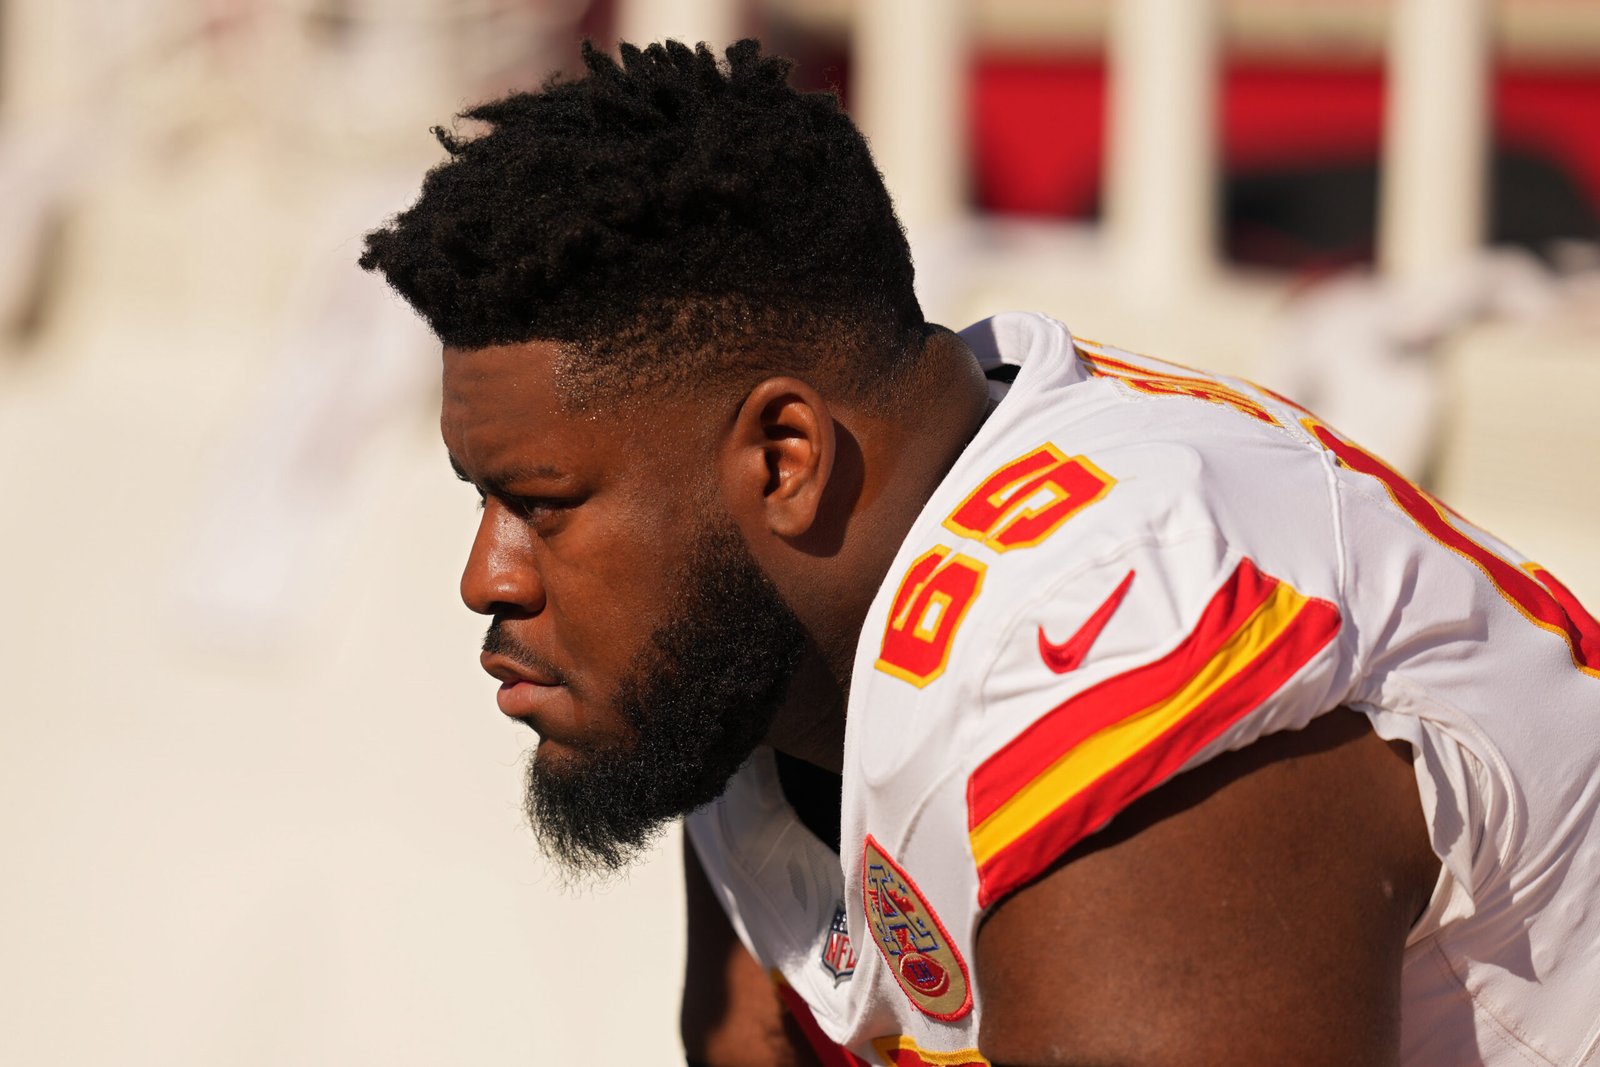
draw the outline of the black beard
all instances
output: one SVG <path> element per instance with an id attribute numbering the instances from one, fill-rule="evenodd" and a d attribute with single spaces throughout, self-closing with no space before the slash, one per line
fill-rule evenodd
<path id="1" fill-rule="evenodd" d="M 526 812 L 542 850 L 572 877 L 614 875 L 648 849 L 669 822 L 715 799 L 767 733 L 805 650 L 804 628 L 755 561 L 737 530 L 727 519 L 709 523 L 698 535 L 685 565 L 676 611 L 635 657 L 620 682 L 614 700 L 617 711 L 634 729 L 632 744 L 592 750 L 580 760 L 563 760 L 559 768 L 542 767 L 536 752 L 527 772 Z"/>

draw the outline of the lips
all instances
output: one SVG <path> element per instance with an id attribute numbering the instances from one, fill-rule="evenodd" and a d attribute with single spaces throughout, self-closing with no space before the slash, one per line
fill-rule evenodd
<path id="1" fill-rule="evenodd" d="M 537 686 L 550 687 L 562 685 L 562 681 L 553 671 L 532 669 L 525 665 L 514 661 L 499 653 L 484 652 L 480 656 L 480 663 L 486 672 L 506 685 L 525 683 Z"/>
<path id="2" fill-rule="evenodd" d="M 497 705 L 504 715 L 518 718 L 532 718 L 550 710 L 552 703 L 563 693 L 564 683 L 552 672 L 534 670 L 499 654 L 486 652 L 481 655 L 480 662 L 486 672 L 501 682 L 497 697 Z"/>
<path id="3" fill-rule="evenodd" d="M 550 711 L 554 700 L 563 692 L 559 685 L 540 685 L 528 682 L 503 683 L 496 696 L 497 705 L 504 715 L 521 719 L 532 719 Z"/>

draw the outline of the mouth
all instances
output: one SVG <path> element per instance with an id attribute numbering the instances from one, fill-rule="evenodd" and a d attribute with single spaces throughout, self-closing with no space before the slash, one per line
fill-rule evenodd
<path id="1" fill-rule="evenodd" d="M 566 684 L 554 671 L 532 669 L 497 653 L 484 652 L 479 659 L 484 671 L 501 682 L 496 701 L 502 713 L 513 718 L 532 719 L 550 710 L 552 701 L 559 697 Z"/>

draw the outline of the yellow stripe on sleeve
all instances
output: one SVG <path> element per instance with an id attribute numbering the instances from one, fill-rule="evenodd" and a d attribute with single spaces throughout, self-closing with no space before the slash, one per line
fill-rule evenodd
<path id="1" fill-rule="evenodd" d="M 1117 766 L 1144 749 L 1184 719 L 1261 654 L 1291 624 L 1308 599 L 1285 583 L 1279 583 L 1271 595 L 1186 682 L 1171 694 L 1098 731 L 1065 752 L 970 831 L 974 857 L 981 866 L 1070 799 L 1088 789 Z"/>

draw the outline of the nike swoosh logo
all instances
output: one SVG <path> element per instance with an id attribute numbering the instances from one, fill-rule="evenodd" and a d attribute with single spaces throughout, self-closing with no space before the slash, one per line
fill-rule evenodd
<path id="1" fill-rule="evenodd" d="M 1063 642 L 1053 643 L 1048 640 L 1041 625 L 1038 629 L 1038 644 L 1041 657 L 1048 668 L 1058 674 L 1070 672 L 1082 664 L 1095 641 L 1120 605 L 1133 581 L 1135 572 L 1131 569 L 1110 595 L 1079 629 Z"/>

